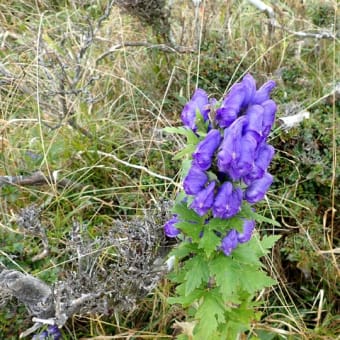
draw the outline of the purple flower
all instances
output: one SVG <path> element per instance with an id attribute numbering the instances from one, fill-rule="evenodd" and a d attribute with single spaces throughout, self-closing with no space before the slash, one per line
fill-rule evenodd
<path id="1" fill-rule="evenodd" d="M 172 238 L 174 238 L 180 234 L 180 230 L 175 227 L 175 224 L 179 222 L 177 215 L 173 215 L 173 216 L 170 220 L 165 223 L 164 227 L 164 231 L 166 236 Z"/>
<path id="2" fill-rule="evenodd" d="M 266 192 L 272 183 L 273 179 L 273 178 L 269 173 L 265 173 L 264 176 L 252 182 L 251 183 L 246 190 L 244 196 L 246 200 L 250 203 L 255 203 L 259 201 L 264 198 Z"/>
<path id="3" fill-rule="evenodd" d="M 240 140 L 239 149 L 239 157 L 232 161 L 231 165 L 228 171 L 229 176 L 234 180 L 237 180 L 246 175 L 252 170 L 254 162 L 255 155 L 255 151 L 257 146 L 257 143 L 253 136 L 247 133 L 247 134 L 243 136 Z"/>
<path id="4" fill-rule="evenodd" d="M 181 114 L 181 118 L 184 125 L 195 131 L 197 128 L 196 123 L 195 125 L 197 111 L 201 113 L 205 122 L 208 118 L 209 108 L 209 101 L 207 93 L 201 89 L 196 89 L 196 90 L 191 99 L 184 107 Z"/>
<path id="5" fill-rule="evenodd" d="M 262 133 L 265 138 L 268 136 L 275 120 L 275 115 L 277 108 L 277 107 L 276 103 L 272 100 L 267 100 L 260 105 L 264 108 L 263 116 L 263 120 Z"/>
<path id="6" fill-rule="evenodd" d="M 250 74 L 246 74 L 242 80 L 241 84 L 244 86 L 244 99 L 242 105 L 244 107 L 251 103 L 252 103 L 254 95 L 255 95 L 256 91 L 256 84 L 255 80 Z"/>
<path id="7" fill-rule="evenodd" d="M 208 181 L 208 177 L 207 174 L 198 167 L 194 165 L 190 168 L 190 169 L 187 175 L 184 180 L 183 185 L 185 193 L 189 195 L 195 195 L 201 191 L 204 187 L 207 181 Z"/>
<path id="8" fill-rule="evenodd" d="M 233 250 L 237 247 L 238 243 L 238 234 L 236 230 L 235 229 L 231 229 L 227 235 L 222 239 L 221 248 L 225 255 L 229 256 Z"/>
<path id="9" fill-rule="evenodd" d="M 213 181 L 204 189 L 198 193 L 193 201 L 190 206 L 199 216 L 202 216 L 206 214 L 212 206 L 214 201 L 214 195 L 215 181 Z"/>
<path id="10" fill-rule="evenodd" d="M 34 335 L 32 338 L 32 340 L 45 340 L 49 339 L 54 340 L 60 340 L 61 338 L 61 333 L 57 325 L 49 325 L 47 329 L 39 334 Z"/>
<path id="11" fill-rule="evenodd" d="M 254 220 L 250 220 L 244 219 L 243 224 L 243 232 L 238 234 L 238 241 L 239 243 L 243 243 L 248 242 L 251 238 L 253 231 L 255 227 L 255 222 Z"/>
<path id="12" fill-rule="evenodd" d="M 274 148 L 270 145 L 263 143 L 263 144 L 259 146 L 256 152 L 255 160 L 254 165 L 250 173 L 249 173 L 243 178 L 245 183 L 248 184 L 254 180 L 258 179 L 262 177 L 266 171 L 275 153 L 275 152 Z"/>
<path id="13" fill-rule="evenodd" d="M 252 104 L 261 104 L 265 101 L 269 99 L 270 95 L 271 92 L 276 85 L 275 81 L 271 80 L 262 85 L 256 92 L 252 100 Z"/>
<path id="14" fill-rule="evenodd" d="M 243 102 L 245 97 L 245 90 L 243 84 L 238 83 L 233 85 L 228 95 L 224 99 L 220 108 L 216 110 L 216 120 L 221 128 L 226 128 L 230 126 L 235 120 L 238 116 Z"/>
<path id="15" fill-rule="evenodd" d="M 239 188 L 234 189 L 231 182 L 224 182 L 219 189 L 212 207 L 213 216 L 218 218 L 227 219 L 237 214 L 240 210 L 242 202 L 242 190 Z"/>
<path id="16" fill-rule="evenodd" d="M 213 156 L 221 141 L 221 136 L 218 130 L 212 129 L 207 135 L 204 140 L 198 143 L 196 150 L 192 155 L 193 159 L 193 164 L 202 170 L 208 170 L 211 165 Z"/>
<path id="17" fill-rule="evenodd" d="M 246 121 L 246 117 L 242 116 L 235 120 L 232 125 L 228 128 L 224 130 L 224 137 L 220 148 L 217 156 L 218 160 L 217 162 L 218 168 L 221 172 L 227 173 L 230 167 L 231 162 L 236 161 L 240 157 L 241 149 L 241 140 L 243 127 Z"/>
<path id="18" fill-rule="evenodd" d="M 255 139 L 258 143 L 262 140 L 263 118 L 264 108 L 260 105 L 251 105 L 247 110 L 246 115 L 247 119 L 247 123 L 245 127 L 245 132 L 251 134 Z"/>

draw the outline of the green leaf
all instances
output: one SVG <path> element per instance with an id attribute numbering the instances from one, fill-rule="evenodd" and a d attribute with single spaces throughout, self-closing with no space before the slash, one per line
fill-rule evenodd
<path id="1" fill-rule="evenodd" d="M 274 220 L 263 216 L 253 211 L 250 205 L 244 202 L 240 215 L 245 218 L 254 220 L 258 222 L 264 222 L 279 227 L 281 226 L 278 222 Z"/>
<path id="2" fill-rule="evenodd" d="M 193 242 L 198 242 L 200 239 L 200 233 L 201 231 L 203 226 L 199 223 L 192 223 L 184 221 L 185 222 L 180 222 L 176 223 L 176 228 L 180 229 L 183 233 L 186 236 L 191 238 Z"/>
<path id="3" fill-rule="evenodd" d="M 192 154 L 195 150 L 197 145 L 189 144 L 188 145 L 176 154 L 173 158 L 173 160 L 178 160 L 183 158 L 188 155 L 192 155 Z"/>
<path id="4" fill-rule="evenodd" d="M 216 249 L 221 243 L 221 241 L 220 237 L 216 236 L 215 232 L 214 231 L 207 228 L 205 229 L 204 230 L 203 235 L 200 240 L 198 248 L 199 248 L 204 250 L 208 258 L 210 257 L 210 256 Z"/>
<path id="5" fill-rule="evenodd" d="M 206 293 L 202 303 L 199 307 L 196 313 L 195 317 L 200 320 L 194 331 L 195 338 L 200 339 L 217 339 L 213 334 L 217 331 L 218 325 L 225 322 L 225 309 L 223 303 L 219 294 L 216 294 L 216 291 L 213 290 Z"/>
<path id="6" fill-rule="evenodd" d="M 192 243 L 186 242 L 181 242 L 177 247 L 173 248 L 168 257 L 173 256 L 175 256 L 177 260 L 180 260 L 185 257 L 192 253 L 196 252 L 197 248 L 197 245 Z"/>
<path id="7" fill-rule="evenodd" d="M 275 284 L 276 284 L 276 281 L 268 276 L 267 276 L 265 272 L 254 266 L 246 265 L 242 265 L 240 268 L 240 275 L 242 275 L 242 279 L 241 284 L 242 288 L 251 294 L 252 294 L 266 287 L 270 287 Z"/>
<path id="8" fill-rule="evenodd" d="M 185 294 L 185 287 L 186 287 L 185 283 L 182 284 L 176 287 L 176 292 L 178 296 L 168 298 L 168 302 L 171 304 L 180 304 L 185 308 L 190 306 L 194 301 L 198 301 L 202 296 L 205 292 L 204 290 L 200 289 L 196 289 L 189 294 Z"/>
<path id="9" fill-rule="evenodd" d="M 265 235 L 260 242 L 261 247 L 264 249 L 268 249 L 272 248 L 277 241 L 281 238 L 281 235 L 271 235 L 269 236 Z"/>
<path id="10" fill-rule="evenodd" d="M 239 288 L 241 278 L 242 280 L 242 275 L 240 274 L 239 267 L 231 257 L 228 257 L 222 254 L 221 254 L 209 263 L 211 264 L 209 265 L 211 274 L 214 275 L 216 282 L 218 288 L 221 294 L 224 301 L 228 301 L 232 303 L 239 303 L 238 295 L 236 293 Z"/>
<path id="11" fill-rule="evenodd" d="M 187 207 L 186 203 L 182 202 L 180 202 L 176 204 L 172 210 L 172 211 L 174 214 L 178 214 L 180 221 L 196 222 L 196 223 L 201 225 L 204 220 L 205 219 L 201 217 L 197 214 L 191 209 Z"/>
<path id="12" fill-rule="evenodd" d="M 262 254 L 259 255 L 258 251 L 258 244 L 254 245 L 254 242 L 248 242 L 243 244 L 239 244 L 232 254 L 233 258 L 240 263 L 249 264 L 255 266 L 259 268 L 263 265 L 262 264 L 260 260 L 260 256 L 262 256 Z"/>
<path id="13" fill-rule="evenodd" d="M 195 145 L 198 143 L 199 139 L 197 135 L 190 129 L 183 127 L 165 127 L 163 130 L 168 133 L 172 133 L 173 134 L 175 133 L 183 135 L 187 137 L 187 144 L 191 144 Z"/>
<path id="14" fill-rule="evenodd" d="M 185 295 L 189 294 L 201 285 L 202 282 L 208 282 L 209 278 L 209 269 L 207 264 L 201 256 L 197 255 L 196 256 L 188 260 L 185 265 L 185 269 L 187 272 L 185 276 L 186 283 L 185 284 Z"/>
<path id="15" fill-rule="evenodd" d="M 242 232 L 243 230 L 243 222 L 242 220 L 238 215 L 227 220 L 219 218 L 213 218 L 210 220 L 208 225 L 209 229 L 218 231 L 222 233 L 222 234 L 226 234 L 231 228 L 235 229 L 238 231 Z"/>

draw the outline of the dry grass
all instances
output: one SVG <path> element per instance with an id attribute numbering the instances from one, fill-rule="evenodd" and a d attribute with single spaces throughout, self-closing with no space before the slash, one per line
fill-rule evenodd
<path id="1" fill-rule="evenodd" d="M 339 168 L 336 158 L 338 149 L 337 126 L 339 103 L 335 100 L 334 87 L 340 78 L 339 58 L 340 54 L 338 8 L 336 1 L 280 1 L 273 5 L 279 27 L 271 28 L 265 15 L 245 1 L 204 1 L 196 11 L 191 1 L 175 1 L 171 20 L 174 38 L 179 45 L 197 49 L 196 53 L 167 53 L 159 50 L 159 42 L 152 34 L 152 30 L 114 7 L 109 17 L 96 26 L 105 8 L 106 1 L 67 2 L 65 6 L 53 2 L 13 0 L 0 5 L 1 37 L 0 64 L 1 158 L 0 175 L 30 174 L 38 169 L 49 175 L 58 170 L 60 176 L 84 185 L 82 192 L 69 187 L 60 191 L 54 183 L 41 187 L 2 188 L 0 242 L 17 255 L 16 263 L 37 276 L 52 266 L 58 276 L 70 268 L 65 264 L 62 244 L 73 217 L 87 222 L 95 234 L 108 227 L 111 218 L 139 214 L 143 209 L 152 207 L 161 199 L 176 196 L 179 164 L 172 162 L 172 155 L 184 144 L 180 138 L 165 136 L 161 129 L 166 126 L 178 124 L 182 99 L 189 98 L 197 83 L 219 98 L 248 71 L 261 83 L 270 77 L 278 81 L 277 100 L 282 104 L 299 103 L 301 109 L 310 110 L 312 123 L 319 120 L 318 115 L 325 115 L 320 107 L 330 98 L 334 98 L 320 125 L 330 143 L 323 154 L 328 155 L 330 173 L 328 182 L 329 196 L 301 199 L 300 188 L 307 181 L 300 156 L 287 147 L 301 133 L 298 128 L 287 134 L 278 127 L 271 137 L 278 149 L 277 164 L 290 164 L 290 171 L 280 183 L 284 187 L 272 190 L 262 212 L 281 220 L 282 230 L 266 230 L 294 240 L 296 230 L 305 243 L 302 249 L 308 249 L 304 264 L 302 258 L 289 260 L 279 249 L 273 249 L 272 257 L 265 259 L 269 269 L 279 283 L 271 292 L 261 292 L 259 299 L 266 301 L 263 320 L 254 324 L 254 334 L 260 329 L 273 333 L 280 339 L 332 339 L 340 333 L 336 325 L 336 281 L 339 274 L 337 244 L 339 218 L 335 215 L 338 203 L 337 175 Z M 183 320 L 183 311 L 166 305 L 166 297 L 171 294 L 171 288 L 165 280 L 151 297 L 142 302 L 137 310 L 126 316 L 116 315 L 111 321 L 98 315 L 71 320 L 68 338 L 76 339 L 86 333 L 96 339 L 134 338 L 139 339 L 167 338 L 174 320 Z M 17 230 L 12 218 L 18 210 L 33 202 L 44 207 L 45 222 L 55 248 L 51 258 L 39 267 L 31 264 L 30 259 L 37 250 L 37 242 L 26 240 L 24 249 L 17 251 L 7 244 L 8 229 Z M 317 32 L 329 30 L 335 39 L 321 39 L 303 38 L 295 32 Z M 321 272 L 316 273 L 308 257 L 312 251 Z M 305 292 L 297 292 L 297 286 L 290 280 L 302 282 Z M 149 42 L 143 46 L 127 46 L 135 42 Z M 321 22 L 321 7 L 326 11 L 325 22 Z M 289 274 L 292 263 L 296 263 L 294 275 Z M 283 104 L 278 115 L 285 115 Z M 304 286 L 311 279 L 312 285 Z"/>

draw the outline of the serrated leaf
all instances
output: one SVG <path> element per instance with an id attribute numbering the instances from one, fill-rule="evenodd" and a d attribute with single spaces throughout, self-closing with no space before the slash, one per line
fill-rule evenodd
<path id="1" fill-rule="evenodd" d="M 262 263 L 261 263 L 259 255 L 257 251 L 257 245 L 256 245 L 254 250 L 254 242 L 248 242 L 243 244 L 239 244 L 235 250 L 233 251 L 232 255 L 235 260 L 241 263 L 248 264 L 255 266 L 259 268 L 261 267 Z"/>
<path id="2" fill-rule="evenodd" d="M 201 256 L 197 255 L 196 256 L 188 260 L 185 265 L 185 270 L 187 270 L 185 277 L 186 282 L 185 283 L 185 295 L 189 294 L 201 285 L 202 282 L 208 282 L 209 276 L 209 269 L 207 264 Z"/>
<path id="3" fill-rule="evenodd" d="M 176 287 L 176 292 L 178 296 L 168 298 L 168 302 L 171 304 L 180 304 L 185 308 L 189 306 L 195 301 L 199 300 L 201 298 L 205 291 L 201 289 L 196 289 L 192 292 L 189 294 L 185 294 L 185 283 L 180 285 Z"/>
<path id="4" fill-rule="evenodd" d="M 177 203 L 172 210 L 173 213 L 178 215 L 180 220 L 184 221 L 195 222 L 198 224 L 201 224 L 203 220 L 204 219 L 197 214 L 191 209 L 187 207 L 186 203 L 182 202 L 178 203 Z"/>
<path id="5" fill-rule="evenodd" d="M 211 262 L 209 265 L 211 275 L 213 275 L 216 281 L 216 284 L 221 294 L 224 301 L 228 301 L 234 303 L 239 303 L 238 295 L 236 293 L 239 288 L 239 283 L 242 278 L 239 271 L 239 267 L 235 263 L 231 257 L 228 257 L 222 254 L 221 254 L 213 260 Z"/>
<path id="6" fill-rule="evenodd" d="M 180 229 L 184 235 L 191 238 L 193 242 L 198 242 L 200 239 L 200 233 L 202 229 L 202 225 L 198 223 L 193 223 L 187 222 L 183 221 L 185 222 L 180 222 L 176 223 L 176 228 Z"/>
<path id="7" fill-rule="evenodd" d="M 194 252 L 197 250 L 197 245 L 192 243 L 185 242 L 181 242 L 177 247 L 173 248 L 168 257 L 173 256 L 178 260 L 180 260 L 185 257 Z"/>
<path id="8" fill-rule="evenodd" d="M 207 228 L 203 231 L 203 235 L 200 240 L 198 248 L 203 249 L 207 256 L 209 258 L 212 253 L 216 251 L 217 247 L 221 244 L 221 240 L 220 237 L 216 236 L 215 232 L 214 231 Z"/>
<path id="9" fill-rule="evenodd" d="M 220 297 L 220 296 L 213 291 L 210 291 L 205 294 L 202 304 L 199 307 L 195 315 L 196 318 L 200 320 L 194 331 L 195 337 L 198 339 L 212 339 L 213 334 L 217 331 L 218 325 L 225 322 L 225 309 Z"/>
<path id="10" fill-rule="evenodd" d="M 266 287 L 270 287 L 275 284 L 276 284 L 276 281 L 268 276 L 267 275 L 266 273 L 259 269 L 253 266 L 242 265 L 240 271 L 241 276 L 242 274 L 242 280 L 240 281 L 242 288 L 251 294 L 252 294 Z"/>
<path id="11" fill-rule="evenodd" d="M 281 235 L 268 235 L 270 236 L 265 235 L 260 242 L 262 248 L 263 247 L 265 249 L 269 249 L 273 247 L 276 242 L 281 238 Z"/>
<path id="12" fill-rule="evenodd" d="M 209 229 L 218 231 L 222 233 L 222 234 L 226 234 L 230 229 L 236 229 L 236 230 L 241 232 L 243 229 L 243 222 L 241 218 L 237 216 L 236 216 L 229 219 L 213 218 L 210 220 L 208 225 Z"/>
<path id="13" fill-rule="evenodd" d="M 245 218 L 254 220 L 258 222 L 264 222 L 275 226 L 280 227 L 280 224 L 276 221 L 272 219 L 265 217 L 253 211 L 250 205 L 246 203 L 244 203 L 241 210 L 240 215 Z"/>

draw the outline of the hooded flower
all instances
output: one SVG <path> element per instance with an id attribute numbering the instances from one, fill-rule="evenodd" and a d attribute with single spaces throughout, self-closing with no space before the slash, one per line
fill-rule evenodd
<path id="1" fill-rule="evenodd" d="M 272 100 L 267 100 L 261 104 L 264 110 L 263 114 L 262 133 L 265 139 L 268 136 L 275 120 L 275 115 L 277 108 L 277 107 L 276 103 Z"/>
<path id="2" fill-rule="evenodd" d="M 227 219 L 237 214 L 240 210 L 241 205 L 242 201 L 242 190 L 239 188 L 234 189 L 231 182 L 224 182 L 219 189 L 212 207 L 213 216 L 218 218 Z"/>
<path id="3" fill-rule="evenodd" d="M 249 74 L 246 74 L 243 78 L 241 84 L 243 85 L 244 89 L 244 99 L 242 105 L 244 107 L 252 103 L 254 95 L 255 95 L 256 91 L 256 82 L 254 78 Z"/>
<path id="4" fill-rule="evenodd" d="M 221 128 L 226 128 L 230 126 L 235 120 L 238 116 L 245 96 L 245 90 L 243 84 L 238 83 L 233 86 L 228 94 L 223 101 L 220 108 L 216 110 L 216 120 Z"/>
<path id="5" fill-rule="evenodd" d="M 238 234 L 238 241 L 239 243 L 243 243 L 248 242 L 251 238 L 253 231 L 255 227 L 255 222 L 254 220 L 250 220 L 244 219 L 243 224 L 243 232 Z"/>
<path id="6" fill-rule="evenodd" d="M 205 139 L 198 143 L 196 150 L 192 155 L 193 159 L 193 164 L 199 168 L 204 171 L 209 169 L 211 166 L 213 156 L 221 141 L 221 136 L 219 131 L 215 129 L 210 130 Z"/>
<path id="7" fill-rule="evenodd" d="M 193 201 L 190 206 L 199 216 L 202 216 L 206 214 L 212 206 L 214 201 L 214 194 L 215 182 L 213 181 L 204 189 L 198 193 Z"/>
<path id="8" fill-rule="evenodd" d="M 221 248 L 225 255 L 229 256 L 233 250 L 237 247 L 238 243 L 238 234 L 236 230 L 235 229 L 231 229 L 227 235 L 222 239 Z"/>
<path id="9" fill-rule="evenodd" d="M 273 179 L 272 175 L 268 174 L 270 173 L 265 173 L 264 176 L 252 182 L 251 183 L 246 190 L 244 196 L 246 200 L 250 203 L 256 203 L 264 198 L 266 192 L 272 183 Z"/>
<path id="10" fill-rule="evenodd" d="M 231 163 L 237 161 L 240 156 L 241 150 L 241 140 L 243 127 L 246 121 L 246 117 L 242 116 L 235 120 L 232 125 L 228 128 L 224 130 L 224 137 L 219 150 L 217 157 L 218 159 L 217 164 L 219 171 L 223 172 L 228 173 L 229 168 Z"/>
<path id="11" fill-rule="evenodd" d="M 195 131 L 197 128 L 195 121 L 196 121 L 196 117 L 197 111 L 201 113 L 205 122 L 208 118 L 209 108 L 209 101 L 207 93 L 201 89 L 197 89 L 193 95 L 191 99 L 184 107 L 181 114 L 181 118 L 184 125 L 185 126 Z"/>
<path id="12" fill-rule="evenodd" d="M 260 105 L 253 105 L 248 108 L 246 113 L 247 121 L 245 127 L 245 132 L 252 135 L 255 140 L 259 143 L 260 143 L 263 138 L 262 130 L 263 128 L 263 118 L 264 108 Z"/>
<path id="13" fill-rule="evenodd" d="M 190 169 L 187 175 L 184 180 L 183 185 L 185 193 L 189 195 L 195 195 L 199 193 L 204 187 L 207 181 L 208 181 L 208 177 L 207 174 L 198 167 L 194 165 L 190 168 Z"/>
<path id="14" fill-rule="evenodd" d="M 252 100 L 252 104 L 261 104 L 265 101 L 269 99 L 270 95 L 271 92 L 276 85 L 275 81 L 271 80 L 262 85 L 256 92 Z"/>
<path id="15" fill-rule="evenodd" d="M 263 144 L 259 146 L 256 152 L 255 160 L 254 165 L 250 173 L 249 173 L 243 178 L 245 183 L 249 184 L 254 180 L 261 178 L 265 173 L 275 153 L 275 152 L 274 148 L 270 145 L 263 143 Z"/>
<path id="16" fill-rule="evenodd" d="M 239 154 L 238 158 L 232 161 L 228 170 L 229 176 L 234 180 L 238 180 L 242 177 L 246 175 L 251 171 L 253 167 L 255 154 L 257 143 L 253 136 L 249 134 L 245 134 L 240 140 L 239 149 Z"/>
<path id="17" fill-rule="evenodd" d="M 175 227 L 175 224 L 179 222 L 177 215 L 173 215 L 173 216 L 170 220 L 165 223 L 164 228 L 165 235 L 168 237 L 173 238 L 179 235 L 180 234 L 180 230 Z"/>

